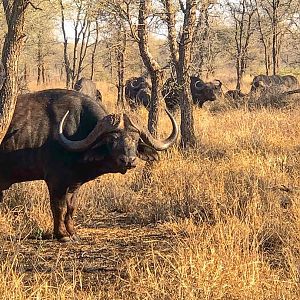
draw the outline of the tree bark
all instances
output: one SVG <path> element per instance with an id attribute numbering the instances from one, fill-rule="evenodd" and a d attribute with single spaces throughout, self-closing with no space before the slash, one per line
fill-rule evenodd
<path id="1" fill-rule="evenodd" d="M 99 41 L 99 24 L 97 20 L 95 21 L 96 23 L 96 35 L 94 44 L 91 57 L 91 72 L 90 79 L 93 80 L 95 72 L 95 62 L 96 52 Z"/>
<path id="2" fill-rule="evenodd" d="M 150 74 L 152 87 L 151 94 L 151 99 L 149 115 L 148 122 L 148 128 L 151 133 L 155 135 L 157 128 L 159 113 L 159 103 L 162 96 L 161 94 L 163 82 L 163 71 L 158 63 L 152 56 L 149 50 L 148 39 L 148 34 L 146 26 L 146 19 L 149 13 L 149 9 L 151 0 L 140 0 L 139 5 L 138 28 L 138 43 L 140 52 L 143 62 L 146 67 L 149 74 Z"/>
<path id="3" fill-rule="evenodd" d="M 277 68 L 278 64 L 277 57 L 277 32 L 278 28 L 277 13 L 279 2 L 279 0 L 272 0 L 272 59 L 273 71 L 273 75 L 276 75 L 277 73 Z"/>
<path id="4" fill-rule="evenodd" d="M 200 10 L 194 36 L 193 45 L 193 60 L 192 64 L 196 69 L 198 74 L 202 79 L 203 75 L 203 71 L 205 60 L 205 56 L 207 61 L 208 51 L 208 47 L 207 42 L 209 41 L 210 29 L 208 9 L 209 9 L 210 4 L 209 0 L 208 2 L 202 1 L 201 8 Z"/>
<path id="5" fill-rule="evenodd" d="M 179 71 L 179 64 L 178 66 L 179 60 L 179 56 L 177 40 L 177 34 L 175 24 L 176 26 L 175 14 L 175 10 L 174 1 L 172 0 L 165 0 L 165 5 L 167 20 L 166 18 L 168 29 L 168 40 L 170 51 L 172 63 L 175 70 L 177 77 L 177 75 Z"/>
<path id="6" fill-rule="evenodd" d="M 268 47 L 265 35 L 264 34 L 261 22 L 261 18 L 258 7 L 257 1 L 255 1 L 257 16 L 257 20 L 258 28 L 260 33 L 261 39 L 262 44 L 263 42 L 264 52 L 264 60 L 266 75 L 269 75 L 270 67 L 269 60 Z"/>
<path id="7" fill-rule="evenodd" d="M 70 66 L 70 62 L 68 56 L 68 41 L 65 28 L 65 22 L 64 9 L 63 2 L 64 1 L 60 0 L 61 14 L 61 23 L 64 41 L 64 63 L 66 75 L 66 87 L 68 90 L 71 86 L 72 70 Z"/>
<path id="8" fill-rule="evenodd" d="M 119 47 L 116 48 L 117 66 L 117 78 L 118 82 L 117 84 L 118 94 L 117 103 L 118 107 L 120 107 L 124 108 L 124 83 L 125 63 L 125 56 L 127 39 L 126 32 L 122 24 L 119 24 L 118 33 L 118 35 Z"/>
<path id="9" fill-rule="evenodd" d="M 43 61 L 42 50 L 41 37 L 39 34 L 38 38 L 37 47 L 38 47 L 37 56 L 37 84 L 38 86 L 41 82 L 42 75 Z"/>
<path id="10" fill-rule="evenodd" d="M 79 59 L 78 63 L 77 72 L 74 74 L 75 80 L 73 84 L 74 85 L 76 81 L 80 78 L 81 74 L 84 69 L 84 68 L 83 64 L 87 54 L 87 50 L 89 46 L 89 41 L 91 33 L 91 23 L 88 19 L 86 22 L 86 25 L 84 31 L 82 32 L 81 45 L 79 55 Z"/>
<path id="11" fill-rule="evenodd" d="M 190 87 L 190 77 L 188 73 L 191 61 L 191 53 L 193 37 L 193 30 L 195 25 L 196 17 L 196 0 L 186 0 L 186 7 L 184 13 L 184 17 L 183 30 L 180 41 L 179 46 L 179 72 L 177 76 L 179 86 L 180 96 L 181 118 L 181 146 L 184 148 L 189 148 L 194 147 L 196 143 L 196 139 L 194 131 L 193 104 Z"/>
<path id="12" fill-rule="evenodd" d="M 236 70 L 236 89 L 240 91 L 242 81 L 247 65 L 247 58 L 250 39 L 253 34 L 254 30 L 252 25 L 253 23 L 253 17 L 255 9 L 251 1 L 244 0 L 234 6 L 229 0 L 227 3 L 231 14 L 234 20 L 235 26 L 235 38 L 236 58 L 236 62 L 235 66 Z"/>
<path id="13" fill-rule="evenodd" d="M 182 8 L 184 15 L 184 21 L 179 47 L 177 45 L 175 23 L 175 8 L 172 0 L 165 0 L 165 7 L 167 16 L 168 38 L 171 55 L 172 63 L 175 69 L 180 99 L 181 117 L 181 147 L 186 148 L 195 147 L 196 141 L 194 130 L 193 107 L 193 103 L 191 94 L 189 70 L 191 63 L 191 57 L 192 43 L 194 40 L 194 31 L 196 19 L 196 0 L 188 0 L 186 3 L 186 8 Z"/>
<path id="14" fill-rule="evenodd" d="M 29 1 L 19 0 L 12 1 L 4 0 L 2 2 L 4 9 L 8 31 L 5 37 L 2 53 L 2 61 L 6 75 L 6 77 L 2 88 L 0 92 L 0 143 L 1 143 L 12 119 L 16 103 L 18 92 L 18 68 L 20 51 L 25 40 L 24 30 L 23 32 L 24 24 L 24 14 Z"/>

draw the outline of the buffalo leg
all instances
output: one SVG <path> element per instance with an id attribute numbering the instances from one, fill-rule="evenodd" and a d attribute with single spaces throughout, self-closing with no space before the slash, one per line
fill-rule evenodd
<path id="1" fill-rule="evenodd" d="M 67 210 L 64 221 L 66 229 L 69 234 L 74 241 L 78 240 L 78 238 L 75 234 L 74 221 L 73 219 L 74 213 L 76 209 L 76 201 L 77 195 L 79 191 L 79 187 L 74 188 L 76 189 L 69 189 L 66 199 L 67 201 Z"/>
<path id="2" fill-rule="evenodd" d="M 68 232 L 65 225 L 65 218 L 67 210 L 67 199 L 69 195 L 68 194 L 68 187 L 64 187 L 54 184 L 47 182 L 48 187 L 50 196 L 50 201 L 51 209 L 53 216 L 53 232 L 54 238 L 58 239 L 61 242 L 67 242 L 71 240 Z"/>

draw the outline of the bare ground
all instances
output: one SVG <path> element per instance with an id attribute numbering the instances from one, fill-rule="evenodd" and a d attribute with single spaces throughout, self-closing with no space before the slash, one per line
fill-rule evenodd
<path id="1" fill-rule="evenodd" d="M 64 280 L 74 283 L 74 274 L 80 272 L 82 280 L 79 284 L 81 290 L 90 289 L 92 285 L 96 291 L 98 287 L 106 285 L 108 289 L 111 284 L 115 284 L 116 279 L 122 280 L 126 280 L 126 262 L 132 258 L 144 259 L 154 251 L 158 250 L 162 253 L 166 253 L 171 252 L 176 242 L 174 234 L 161 226 L 141 226 L 137 224 L 133 224 L 130 217 L 125 214 L 115 213 L 110 213 L 107 217 L 96 216 L 86 224 L 79 224 L 83 228 L 78 228 L 78 233 L 81 239 L 80 242 L 62 244 L 54 240 L 42 240 L 29 238 L 25 238 L 17 241 L 11 238 L 2 242 L 0 258 L 3 262 L 18 257 L 18 271 L 24 274 L 24 281 L 29 286 L 35 280 L 37 276 L 53 281 L 51 274 L 62 274 Z M 60 280 L 57 277 L 55 281 Z"/>

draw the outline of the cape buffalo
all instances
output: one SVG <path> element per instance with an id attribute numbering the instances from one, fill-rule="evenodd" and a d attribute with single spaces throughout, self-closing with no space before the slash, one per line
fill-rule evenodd
<path id="1" fill-rule="evenodd" d="M 225 98 L 232 100 L 239 100 L 245 97 L 247 95 L 243 93 L 239 90 L 228 90 L 224 95 Z"/>
<path id="2" fill-rule="evenodd" d="M 84 94 L 89 96 L 97 101 L 103 102 L 102 101 L 102 96 L 100 91 L 96 88 L 96 84 L 90 79 L 88 79 L 84 77 L 83 77 L 77 81 L 74 86 L 74 90 L 78 91 Z"/>
<path id="3" fill-rule="evenodd" d="M 221 81 L 217 80 L 210 82 L 206 83 L 199 78 L 195 76 L 190 76 L 190 86 L 193 102 L 196 105 L 200 107 L 207 101 L 212 101 L 216 100 L 218 96 L 222 95 L 222 88 L 221 90 L 222 85 Z M 175 80 L 170 78 L 165 82 L 162 93 L 165 99 L 166 105 L 169 110 L 175 110 L 179 105 L 179 89 L 177 84 Z"/>
<path id="4" fill-rule="evenodd" d="M 44 180 L 48 187 L 54 223 L 54 237 L 63 242 L 71 241 L 76 239 L 73 216 L 76 205 L 76 195 L 81 185 L 101 175 L 108 173 L 120 173 L 125 174 L 127 170 L 134 168 L 137 163 L 137 157 L 143 160 L 153 160 L 157 158 L 157 151 L 167 150 L 175 141 L 178 134 L 178 129 L 175 121 L 171 114 L 167 111 L 169 117 L 172 123 L 172 132 L 166 140 L 156 140 L 137 118 L 124 113 L 109 114 L 103 105 L 78 92 L 60 89 L 52 89 L 19 96 L 10 126 L 0 147 L 0 191 L 7 189 L 14 183 L 35 180 Z"/>
<path id="5" fill-rule="evenodd" d="M 151 91 L 151 87 L 148 82 L 147 82 L 145 77 L 133 77 L 129 79 L 128 79 L 125 84 L 125 97 L 131 109 L 135 110 L 138 106 L 142 105 L 148 109 L 150 106 Z"/>
<path id="6" fill-rule="evenodd" d="M 263 88 L 269 88 L 275 86 L 283 87 L 288 88 L 296 88 L 299 84 L 299 83 L 296 77 L 292 75 L 284 75 L 286 76 L 274 75 L 269 76 L 267 75 L 259 75 L 254 77 L 252 82 L 251 85 L 251 92 L 254 92 L 259 90 Z"/>

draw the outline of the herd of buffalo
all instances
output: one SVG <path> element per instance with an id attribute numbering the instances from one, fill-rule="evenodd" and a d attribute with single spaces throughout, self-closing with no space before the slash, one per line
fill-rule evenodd
<path id="1" fill-rule="evenodd" d="M 190 76 L 190 88 L 193 104 L 202 107 L 205 102 L 215 100 L 222 95 L 226 98 L 234 100 L 239 100 L 247 95 L 238 90 L 229 90 L 224 94 L 222 90 L 222 82 L 219 80 L 215 80 L 211 82 L 205 82 L 198 77 L 194 76 Z M 134 77 L 127 80 L 125 86 L 125 97 L 131 109 L 135 109 L 142 105 L 148 109 L 150 108 L 151 87 L 145 77 Z M 286 76 L 274 75 L 270 76 L 264 75 L 259 75 L 254 77 L 251 86 L 250 93 L 259 91 L 269 89 L 275 86 L 289 89 L 298 88 L 299 83 L 296 77 L 292 75 L 284 75 Z M 174 78 L 168 78 L 163 86 L 162 93 L 167 109 L 174 112 L 179 106 L 179 88 Z"/>
<path id="2" fill-rule="evenodd" d="M 48 187 L 54 223 L 53 233 L 55 238 L 62 242 L 74 241 L 78 238 L 75 233 L 73 216 L 76 206 L 76 196 L 81 185 L 101 175 L 109 173 L 124 173 L 137 165 L 137 157 L 148 162 L 158 158 L 157 152 L 166 150 L 175 143 L 179 131 L 175 119 L 169 111 L 173 111 L 179 106 L 179 94 L 176 82 L 172 79 L 167 79 L 162 92 L 168 109 L 166 112 L 172 124 L 172 129 L 168 137 L 164 140 L 155 139 L 138 117 L 129 113 L 109 113 L 102 102 L 102 95 L 91 80 L 82 78 L 75 85 L 74 90 L 58 89 L 52 89 L 19 95 L 11 123 L 5 136 L 0 146 L 0 197 L 3 198 L 3 191 L 9 188 L 13 183 L 35 180 L 44 180 Z M 148 108 L 150 103 L 151 87 L 144 77 L 135 77 L 126 82 L 125 95 L 130 107 L 135 110 L 140 104 Z M 197 77 L 190 77 L 190 84 L 193 103 L 201 107 L 205 101 L 214 101 L 222 92 L 222 83 L 218 80 L 206 83 Z M 293 76 L 265 76 L 261 75 L 254 78 L 251 89 L 279 84 L 293 87 L 298 85 L 297 79 Z M 0 66 L 0 90 L 5 82 L 5 75 L 4 68 Z M 238 91 L 230 91 L 226 94 L 234 98 L 244 96 Z"/>
<path id="3" fill-rule="evenodd" d="M 196 76 L 190 76 L 190 87 L 193 103 L 195 106 L 202 107 L 205 102 L 215 100 L 222 96 L 228 99 L 239 100 L 247 95 L 238 90 L 229 90 L 225 93 L 223 93 L 221 81 L 217 79 L 211 82 L 205 82 Z M 127 80 L 125 84 L 125 95 L 126 101 L 130 108 L 134 110 L 141 106 L 150 109 L 151 93 L 151 86 L 145 77 L 141 76 L 139 77 L 133 77 Z M 273 87 L 283 87 L 286 89 L 293 89 L 298 87 L 299 83 L 296 77 L 292 75 L 283 75 L 285 76 L 275 75 L 270 76 L 264 75 L 258 75 L 253 78 L 251 85 L 250 93 L 269 89 Z M 173 112 L 178 108 L 180 103 L 179 99 L 179 88 L 174 78 L 168 78 L 163 85 L 162 93 L 166 106 L 169 111 Z M 97 89 L 95 84 L 91 79 L 82 78 L 76 82 L 74 89 L 99 101 L 102 101 L 102 97 L 101 92 Z"/>

